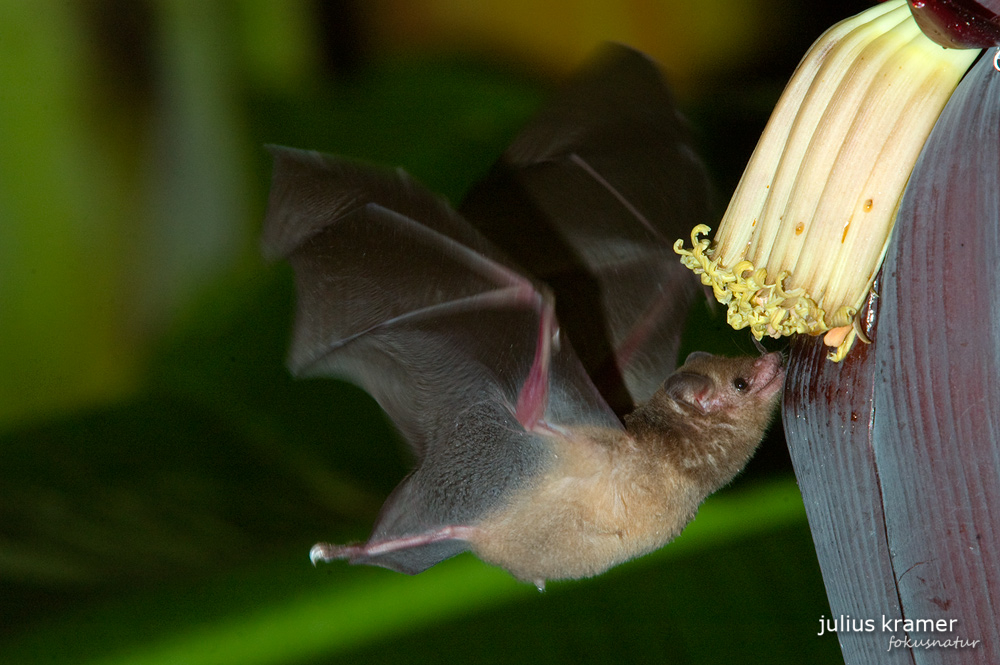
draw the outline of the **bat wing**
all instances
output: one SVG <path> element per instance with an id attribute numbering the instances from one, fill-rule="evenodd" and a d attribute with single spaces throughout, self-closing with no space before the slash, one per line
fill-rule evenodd
<path id="1" fill-rule="evenodd" d="M 647 400 L 674 368 L 687 310 L 700 290 L 696 277 L 681 266 L 671 245 L 708 217 L 708 178 L 690 143 L 686 127 L 657 66 L 643 54 L 620 45 L 608 45 L 517 137 L 487 177 L 472 190 L 459 210 L 488 237 L 555 291 L 560 321 L 595 384 L 620 416 Z M 532 237 L 540 240 L 524 244 L 522 237 Z"/>
<path id="2" fill-rule="evenodd" d="M 289 365 L 298 376 L 340 376 L 360 385 L 377 400 L 415 450 L 418 465 L 386 501 L 369 542 L 325 554 L 415 573 L 466 548 L 462 533 L 543 471 L 551 460 L 546 433 L 573 425 L 620 426 L 567 344 L 560 344 L 551 296 L 521 273 L 461 217 L 402 173 L 387 173 L 317 153 L 274 147 L 275 167 L 264 232 L 265 253 L 287 258 L 296 272 L 297 308 Z"/>

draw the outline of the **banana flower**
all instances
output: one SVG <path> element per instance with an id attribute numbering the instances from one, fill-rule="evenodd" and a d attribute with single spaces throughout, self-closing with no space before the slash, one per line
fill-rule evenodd
<path id="1" fill-rule="evenodd" d="M 836 25 L 818 39 L 800 64 L 779 101 L 711 242 L 704 237 L 710 229 L 702 224 L 692 230 L 690 250 L 679 240 L 674 249 L 728 309 L 726 318 L 734 328 L 748 327 L 755 337 L 827 333 L 826 342 L 837 349 L 831 358 L 841 360 L 855 339 L 857 318 L 885 253 L 900 197 L 919 153 L 938 116 L 978 51 L 943 48 L 922 33 L 904 0 L 890 0 Z"/>

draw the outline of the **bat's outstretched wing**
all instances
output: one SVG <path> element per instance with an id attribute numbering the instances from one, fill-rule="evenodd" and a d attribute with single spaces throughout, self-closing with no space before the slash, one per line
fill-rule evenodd
<path id="1" fill-rule="evenodd" d="M 267 255 L 287 258 L 295 270 L 298 304 L 289 364 L 295 374 L 340 376 L 355 382 L 375 397 L 415 450 L 419 464 L 385 503 L 369 543 L 325 552 L 326 557 L 341 557 L 415 573 L 466 548 L 462 533 L 542 472 L 551 460 L 546 434 L 575 425 L 619 426 L 567 343 L 560 343 L 551 297 L 521 273 L 496 249 L 452 210 L 401 173 L 387 173 L 317 153 L 274 147 L 275 166 L 263 240 Z"/>
<path id="2" fill-rule="evenodd" d="M 697 278 L 681 266 L 671 245 L 708 217 L 708 178 L 690 143 L 687 130 L 657 66 L 643 54 L 620 45 L 609 45 L 520 133 L 486 179 L 472 190 L 459 210 L 486 236 L 555 291 L 561 324 L 598 388 L 619 415 L 630 412 L 635 404 L 645 402 L 674 368 L 686 313 L 699 289 Z"/>

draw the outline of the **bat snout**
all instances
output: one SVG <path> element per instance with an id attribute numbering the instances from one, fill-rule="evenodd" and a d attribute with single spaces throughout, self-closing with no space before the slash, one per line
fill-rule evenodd
<path id="1" fill-rule="evenodd" d="M 782 355 L 778 352 L 772 352 L 761 357 L 754 362 L 753 369 L 755 373 L 754 380 L 755 392 L 767 398 L 779 391 L 783 385 L 785 372 L 782 366 Z"/>

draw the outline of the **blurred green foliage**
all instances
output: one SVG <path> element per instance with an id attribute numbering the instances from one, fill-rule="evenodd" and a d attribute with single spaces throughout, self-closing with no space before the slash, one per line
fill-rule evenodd
<path id="1" fill-rule="evenodd" d="M 305 557 L 313 541 L 363 539 L 383 498 L 406 471 L 408 459 L 375 403 L 355 388 L 332 381 L 291 381 L 283 367 L 292 303 L 291 275 L 284 266 L 263 267 L 256 241 L 268 185 L 267 142 L 323 150 L 405 168 L 434 190 L 457 202 L 541 101 L 551 82 L 532 75 L 528 62 L 502 67 L 496 53 L 473 56 L 366 53 L 363 5 L 346 2 L 197 2 L 182 0 L 40 3 L 0 0 L 0 554 L 0 652 L 5 662 L 236 663 L 507 661 L 560 662 L 840 662 L 835 640 L 815 637 L 815 621 L 828 610 L 798 493 L 779 437 L 768 441 L 742 480 L 709 503 L 676 544 L 592 581 L 552 584 L 544 595 L 465 555 L 415 577 L 337 565 L 313 569 Z M 724 202 L 795 59 L 784 69 L 753 77 L 706 81 L 701 95 L 686 100 Z M 745 335 L 733 336 L 712 311 L 699 308 L 684 346 L 732 353 L 753 351 Z M 788 38 L 795 58 L 814 34 Z"/>

